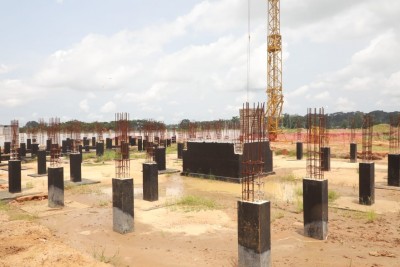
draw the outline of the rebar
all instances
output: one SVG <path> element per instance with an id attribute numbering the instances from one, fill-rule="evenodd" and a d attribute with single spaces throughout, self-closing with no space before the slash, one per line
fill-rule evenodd
<path id="1" fill-rule="evenodd" d="M 362 158 L 363 162 L 368 162 L 372 161 L 372 144 L 373 130 L 373 126 L 372 128 L 373 123 L 371 115 L 367 114 L 366 113 L 363 117 L 362 132 Z"/>
<path id="2" fill-rule="evenodd" d="M 248 148 L 242 156 L 242 200 L 249 201 L 254 201 L 256 195 L 256 200 L 259 201 L 263 199 L 264 193 L 262 189 L 264 183 L 262 179 L 264 161 L 263 146 L 262 142 L 267 140 L 266 133 L 266 127 L 264 117 L 265 112 L 264 108 L 264 104 L 257 104 L 257 108 L 254 103 L 253 108 L 250 108 L 249 103 L 243 104 L 243 108 L 240 112 L 241 122 L 241 133 L 243 144 L 248 144 Z M 256 145 L 251 144 L 256 142 Z M 255 184 L 257 187 L 255 190 Z"/>
<path id="3" fill-rule="evenodd" d="M 297 142 L 301 142 L 302 140 L 302 133 L 301 120 L 299 119 L 298 118 L 296 123 L 297 129 Z"/>
<path id="4" fill-rule="evenodd" d="M 54 118 L 50 118 L 49 121 L 49 126 L 47 127 L 48 137 L 51 141 L 50 158 L 50 166 L 52 167 L 56 167 L 60 166 L 61 162 L 60 155 L 61 150 L 59 145 L 60 141 L 60 119 L 56 117 Z"/>
<path id="5" fill-rule="evenodd" d="M 400 114 L 394 114 L 390 116 L 390 124 L 389 143 L 389 153 L 392 154 L 399 154 L 400 152 Z"/>
<path id="6" fill-rule="evenodd" d="M 308 107 L 307 114 L 307 151 L 306 168 L 307 178 L 320 180 L 324 179 L 324 172 L 322 168 L 322 155 L 321 148 L 324 147 L 325 139 L 325 117 L 323 108 L 319 108 L 319 112 L 318 114 L 316 108 L 312 109 Z"/>
<path id="7" fill-rule="evenodd" d="M 355 142 L 356 144 L 356 130 L 355 117 L 352 117 L 350 120 L 350 127 L 351 131 L 350 138 L 350 142 L 354 144 Z"/>
<path id="8" fill-rule="evenodd" d="M 13 160 L 17 160 L 18 158 L 19 139 L 19 124 L 18 120 L 12 120 L 11 123 L 11 152 L 10 159 Z"/>
<path id="9" fill-rule="evenodd" d="M 116 178 L 130 178 L 130 162 L 128 133 L 129 133 L 129 113 L 115 113 L 115 135 L 120 142 L 115 155 L 115 172 Z"/>

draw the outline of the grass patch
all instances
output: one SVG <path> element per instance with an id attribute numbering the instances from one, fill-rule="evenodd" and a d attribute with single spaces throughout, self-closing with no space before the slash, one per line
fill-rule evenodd
<path id="1" fill-rule="evenodd" d="M 110 161 L 115 159 L 116 152 L 114 151 L 116 150 L 105 150 L 103 155 L 96 158 L 95 161 L 95 162 L 99 163 L 98 162 Z"/>
<path id="2" fill-rule="evenodd" d="M 368 223 L 372 223 L 377 219 L 377 215 L 375 211 L 373 210 L 371 210 L 366 213 L 366 218 Z"/>
<path id="3" fill-rule="evenodd" d="M 303 189 L 301 187 L 297 187 L 295 190 L 295 193 L 297 197 L 302 197 L 303 195 Z"/>
<path id="4" fill-rule="evenodd" d="M 299 197 L 297 197 L 295 204 L 296 212 L 299 213 L 303 212 L 303 202 L 301 198 Z"/>
<path id="5" fill-rule="evenodd" d="M 95 159 L 96 157 L 96 153 L 94 152 L 91 152 L 87 153 L 83 153 L 82 156 L 83 160 Z"/>
<path id="6" fill-rule="evenodd" d="M 8 204 L 7 202 L 3 201 L 0 200 L 0 211 L 2 211 L 6 213 L 9 217 L 9 221 L 18 220 L 32 221 L 38 218 L 38 216 L 37 215 L 33 215 L 14 207 Z"/>
<path id="7" fill-rule="evenodd" d="M 2 200 L 0 200 L 0 211 L 9 211 L 10 209 L 10 207 L 8 203 Z"/>
<path id="8" fill-rule="evenodd" d="M 71 183 L 69 183 L 64 186 L 64 188 L 65 190 L 70 192 L 73 194 L 92 194 L 101 195 L 102 193 L 98 185 L 78 185 Z"/>
<path id="9" fill-rule="evenodd" d="M 27 190 L 28 189 L 32 189 L 34 187 L 32 182 L 27 182 L 26 185 Z"/>
<path id="10" fill-rule="evenodd" d="M 177 144 L 171 144 L 171 146 L 167 147 L 166 150 L 166 154 L 176 154 L 177 152 Z"/>
<path id="11" fill-rule="evenodd" d="M 288 174 L 281 177 L 281 180 L 285 182 L 296 182 L 297 178 L 293 173 Z"/>
<path id="12" fill-rule="evenodd" d="M 215 201 L 214 200 L 199 196 L 189 195 L 176 200 L 171 203 L 166 203 L 166 205 L 172 207 L 170 208 L 174 209 L 178 208 L 186 212 L 194 211 L 209 210 L 216 209 L 219 207 Z"/>
<path id="13" fill-rule="evenodd" d="M 130 153 L 130 159 L 145 159 L 146 157 L 146 153 L 142 152 L 133 152 L 135 153 Z"/>
<path id="14" fill-rule="evenodd" d="M 92 255 L 95 259 L 101 262 L 109 264 L 114 265 L 114 266 L 119 264 L 120 260 L 119 254 L 119 250 L 118 250 L 111 256 L 106 256 L 105 253 L 105 248 L 104 248 L 99 251 L 95 248 L 94 247 Z"/>
<path id="15" fill-rule="evenodd" d="M 328 196 L 328 203 L 332 203 L 336 201 L 340 196 L 336 191 L 330 190 L 329 189 Z"/>
<path id="16" fill-rule="evenodd" d="M 272 215 L 272 219 L 271 221 L 273 222 L 278 219 L 284 218 L 284 213 L 282 212 L 277 212 L 279 213 L 274 213 L 273 217 Z"/>

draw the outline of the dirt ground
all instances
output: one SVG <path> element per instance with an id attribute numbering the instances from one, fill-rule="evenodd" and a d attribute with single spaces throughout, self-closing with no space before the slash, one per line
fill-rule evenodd
<path id="1" fill-rule="evenodd" d="M 61 209 L 50 209 L 47 205 L 47 198 L 21 202 L 0 203 L 0 266 L 232 266 L 237 266 L 237 202 L 240 198 L 241 185 L 218 181 L 180 176 L 179 172 L 159 175 L 159 201 L 147 202 L 142 200 L 142 165 L 144 158 L 131 159 L 131 173 L 134 180 L 134 232 L 122 235 L 112 231 L 111 179 L 114 174 L 113 161 L 96 164 L 85 162 L 82 167 L 82 177 L 99 183 L 80 186 L 65 184 L 65 207 Z M 332 147 L 331 171 L 324 173 L 329 180 L 329 191 L 332 198 L 329 204 L 329 234 L 327 240 L 321 241 L 303 236 L 303 224 L 301 180 L 305 175 L 306 159 L 298 161 L 292 156 L 296 144 L 288 143 L 274 143 L 274 151 L 285 149 L 288 153 L 274 155 L 274 174 L 264 178 L 264 198 L 271 201 L 272 266 L 400 266 L 400 188 L 387 188 L 387 157 L 376 161 L 375 171 L 376 177 L 375 204 L 371 206 L 358 205 L 358 164 L 335 156 L 346 154 L 348 147 L 341 144 Z M 24 194 L 34 194 L 47 193 L 47 177 L 32 178 L 26 175 L 36 173 L 36 162 L 23 163 L 22 184 Z M 193 206 L 182 206 L 175 204 L 183 196 L 196 196 L 213 204 L 199 209 Z M 182 161 L 175 154 L 167 154 L 167 168 L 181 170 Z M 69 165 L 66 159 L 63 164 L 65 181 L 69 180 Z M 6 184 L 8 172 L 0 170 L 0 183 Z M 7 196 L 8 189 L 0 189 L 0 196 Z"/>

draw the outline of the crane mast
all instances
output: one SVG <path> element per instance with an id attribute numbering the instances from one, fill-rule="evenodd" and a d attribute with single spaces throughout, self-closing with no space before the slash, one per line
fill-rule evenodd
<path id="1" fill-rule="evenodd" d="M 267 50 L 268 54 L 267 61 L 267 108 L 266 112 L 267 122 L 267 128 L 270 141 L 275 141 L 279 132 L 279 127 L 283 103 L 282 86 L 282 38 L 280 32 L 280 0 L 268 0 L 268 25 Z"/>

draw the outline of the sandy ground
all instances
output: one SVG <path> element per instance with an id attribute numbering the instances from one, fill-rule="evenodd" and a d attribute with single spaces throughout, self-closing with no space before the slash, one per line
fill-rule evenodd
<path id="1" fill-rule="evenodd" d="M 142 159 L 135 159 L 130 162 L 135 191 L 135 213 L 134 232 L 122 235 L 112 231 L 111 179 L 115 173 L 112 161 L 97 165 L 84 164 L 82 168 L 83 177 L 101 183 L 82 186 L 65 185 L 65 207 L 61 209 L 48 209 L 47 199 L 0 205 L 0 266 L 100 266 L 108 264 L 119 266 L 237 266 L 237 202 L 240 198 L 241 185 L 197 178 L 183 177 L 176 173 L 159 175 L 159 201 L 147 202 L 142 200 Z M 274 157 L 274 170 L 277 174 L 266 177 L 264 186 L 265 198 L 271 201 L 272 257 L 273 266 L 400 266 L 400 190 L 386 187 L 387 171 L 387 157 L 376 162 L 376 184 L 381 187 L 375 190 L 376 200 L 373 206 L 362 206 L 358 204 L 358 164 L 350 163 L 344 159 L 332 158 L 331 171 L 324 174 L 329 180 L 329 190 L 340 196 L 329 206 L 329 234 L 327 240 L 319 241 L 303 236 L 303 223 L 301 187 L 301 180 L 305 175 L 305 160 L 297 161 L 292 157 L 281 155 Z M 47 193 L 47 177 L 32 178 L 26 175 L 36 173 L 36 162 L 23 164 L 22 179 L 23 193 Z M 217 206 L 208 210 L 183 209 L 173 205 L 174 201 L 185 195 L 199 196 L 213 201 Z M 176 154 L 167 154 L 167 168 L 181 170 L 181 161 L 177 159 Z M 274 148 L 294 149 L 294 143 L 277 143 Z M 65 180 L 69 180 L 69 166 L 67 161 L 63 164 Z M 0 180 L 7 180 L 7 171 L 0 171 Z M 334 149 L 343 152 L 344 145 Z M 1 189 L 0 194 L 4 194 L 8 189 Z"/>

